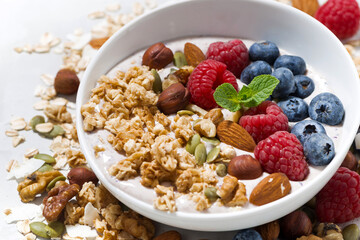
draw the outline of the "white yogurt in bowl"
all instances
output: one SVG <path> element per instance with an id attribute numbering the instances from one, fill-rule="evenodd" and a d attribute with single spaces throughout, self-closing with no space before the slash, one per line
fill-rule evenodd
<path id="1" fill-rule="evenodd" d="M 143 17 L 126 27 L 107 42 L 87 69 L 79 91 L 77 102 L 77 126 L 80 142 L 89 163 L 100 180 L 114 195 L 131 208 L 148 217 L 163 223 L 188 229 L 212 231 L 231 230 L 259 225 L 285 215 L 303 204 L 318 192 L 330 178 L 340 164 L 347 151 L 356 132 L 359 120 L 359 114 L 350 110 L 355 108 L 355 104 L 358 100 L 359 82 L 354 66 L 342 45 L 331 33 L 314 20 L 294 9 L 271 2 L 261 1 L 233 1 L 227 0 L 222 2 L 212 1 L 188 1 L 165 7 Z M 265 39 L 275 42 L 282 49 L 291 54 L 303 57 L 307 64 L 308 74 L 315 82 L 316 91 L 306 99 L 307 102 L 318 93 L 334 89 L 335 94 L 341 99 L 344 105 L 346 114 L 342 128 L 326 126 L 327 133 L 335 143 L 336 155 L 333 161 L 326 167 L 310 167 L 310 175 L 302 182 L 292 182 L 292 192 L 287 196 L 277 201 L 258 207 L 248 204 L 241 208 L 228 208 L 214 205 L 205 212 L 196 212 L 192 206 L 193 202 L 181 197 L 177 199 L 178 211 L 173 213 L 164 212 L 154 209 L 152 204 L 155 194 L 153 190 L 142 186 L 137 178 L 125 181 L 119 181 L 110 176 L 107 172 L 109 166 L 120 159 L 119 153 L 114 150 L 110 144 L 98 142 L 97 133 L 105 140 L 109 134 L 105 131 L 99 131 L 94 134 L 88 134 L 83 132 L 80 106 L 86 103 L 89 99 L 90 90 L 95 87 L 97 79 L 104 74 L 112 74 L 111 69 L 120 69 L 124 71 L 134 63 L 140 66 L 142 54 L 132 54 L 156 42 L 162 41 L 174 51 L 181 50 L 186 41 L 193 42 L 205 51 L 209 43 L 220 39 L 216 37 L 210 37 L 190 39 L 185 37 L 190 36 L 227 36 L 224 38 L 242 38 L 253 39 L 257 41 Z M 247 196 L 259 180 L 268 174 L 264 173 L 257 181 L 242 181 L 246 186 Z M 92 147 L 99 144 L 105 145 L 106 151 L 96 158 Z M 348 85 L 340 84 L 338 79 L 344 79 Z M 281 21 L 281 17 L 288 18 L 287 22 Z M 342 68 L 337 72 L 336 67 L 340 64 Z M 321 56 L 326 56 L 327 62 L 323 61 Z M 184 39 L 171 42 L 170 39 Z M 248 19 L 253 19 L 250 27 Z M 335 56 L 329 54 L 330 49 Z M 147 38 L 139 39 L 142 35 Z M 248 47 L 251 42 L 246 41 Z M 303 31 L 301 35 L 296 33 Z"/>

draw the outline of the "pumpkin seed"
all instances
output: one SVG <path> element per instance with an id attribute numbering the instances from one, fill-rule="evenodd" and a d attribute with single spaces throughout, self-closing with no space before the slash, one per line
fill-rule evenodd
<path id="1" fill-rule="evenodd" d="M 170 74 L 177 71 L 179 69 L 175 68 L 170 68 Z"/>
<path id="2" fill-rule="evenodd" d="M 206 157 L 206 148 L 204 144 L 202 143 L 201 143 L 197 145 L 195 149 L 195 159 L 198 165 L 203 165 L 204 161 L 205 163 Z"/>
<path id="3" fill-rule="evenodd" d="M 50 181 L 46 188 L 46 191 L 49 191 L 55 186 L 56 182 L 61 181 L 65 181 L 66 179 L 66 177 L 64 176 L 60 176 L 56 177 L 52 180 Z"/>
<path id="4" fill-rule="evenodd" d="M 186 115 L 194 115 L 195 113 L 189 110 L 181 110 L 176 113 L 181 116 Z"/>
<path id="5" fill-rule="evenodd" d="M 51 164 L 56 163 L 56 162 L 55 158 L 47 154 L 38 153 L 40 154 L 36 154 L 34 157 L 35 159 L 39 159 L 45 161 L 47 163 Z"/>
<path id="6" fill-rule="evenodd" d="M 154 79 L 153 87 L 153 91 L 156 93 L 161 93 L 162 91 L 162 82 L 160 77 L 158 73 L 155 69 L 151 69 L 151 73 L 153 74 L 155 81 Z"/>
<path id="7" fill-rule="evenodd" d="M 187 63 L 184 53 L 180 51 L 176 51 L 174 55 L 174 65 L 179 68 L 180 68 L 187 65 Z"/>
<path id="8" fill-rule="evenodd" d="M 217 189 L 214 187 L 207 187 L 204 192 L 205 196 L 212 202 L 216 201 L 219 197 L 216 192 L 217 192 Z"/>
<path id="9" fill-rule="evenodd" d="M 202 140 L 207 143 L 211 144 L 215 146 L 219 145 L 221 143 L 220 140 L 219 140 L 216 138 L 212 138 L 202 137 Z"/>
<path id="10" fill-rule="evenodd" d="M 51 237 L 46 233 L 48 233 L 46 229 L 47 225 L 45 223 L 41 222 L 33 222 L 29 224 L 30 228 L 30 231 L 36 235 L 40 237 L 46 238 L 48 239 Z"/>
<path id="11" fill-rule="evenodd" d="M 357 225 L 355 224 L 350 224 L 343 229 L 342 233 L 344 240 L 358 240 L 359 236 L 359 229 Z"/>
<path id="12" fill-rule="evenodd" d="M 200 138 L 201 138 L 199 134 L 196 134 L 192 136 L 189 140 L 186 145 L 186 151 L 187 151 L 192 154 L 194 154 L 195 150 L 195 149 L 200 142 Z"/>
<path id="13" fill-rule="evenodd" d="M 45 137 L 50 138 L 54 138 L 58 136 L 60 136 L 64 134 L 65 134 L 65 130 L 62 127 L 58 125 L 54 125 L 52 130 L 48 133 L 43 133 L 42 135 Z"/>
<path id="14" fill-rule="evenodd" d="M 65 225 L 61 222 L 59 221 L 55 221 L 50 223 L 45 228 L 49 236 L 52 238 L 60 237 L 63 233 L 65 229 Z"/>
<path id="15" fill-rule="evenodd" d="M 225 177 L 227 174 L 227 170 L 226 165 L 221 163 L 222 164 L 218 164 L 216 168 L 216 171 L 217 175 L 221 177 Z"/>
<path id="16" fill-rule="evenodd" d="M 36 171 L 43 172 L 52 171 L 53 169 L 53 167 L 49 164 L 45 163 Z"/>
<path id="17" fill-rule="evenodd" d="M 220 147 L 216 147 L 212 149 L 208 154 L 206 160 L 206 162 L 210 163 L 216 160 L 216 159 L 219 155 L 220 151 Z"/>
<path id="18" fill-rule="evenodd" d="M 30 123 L 29 123 L 33 131 L 37 131 L 35 129 L 36 125 L 41 123 L 45 123 L 45 119 L 44 117 L 40 115 L 37 115 L 33 117 L 30 121 Z"/>

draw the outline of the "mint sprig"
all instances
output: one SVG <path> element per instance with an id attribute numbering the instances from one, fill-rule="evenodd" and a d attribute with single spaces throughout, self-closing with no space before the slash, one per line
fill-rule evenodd
<path id="1" fill-rule="evenodd" d="M 213 95 L 215 100 L 218 105 L 229 110 L 233 112 L 240 110 L 243 107 L 254 107 L 258 105 L 269 97 L 279 82 L 279 80 L 273 76 L 269 75 L 261 75 L 254 78 L 249 85 L 245 86 L 238 92 L 236 90 L 231 84 L 225 83 L 217 87 Z"/>

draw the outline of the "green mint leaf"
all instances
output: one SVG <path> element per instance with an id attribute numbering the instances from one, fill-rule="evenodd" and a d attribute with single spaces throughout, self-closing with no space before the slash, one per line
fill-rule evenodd
<path id="1" fill-rule="evenodd" d="M 258 105 L 269 97 L 272 93 L 275 88 L 278 84 L 279 80 L 273 76 L 269 75 L 261 75 L 256 77 L 255 77 L 248 86 L 245 86 L 239 91 L 238 96 L 240 103 L 247 107 L 253 107 Z"/>
<path id="2" fill-rule="evenodd" d="M 241 107 L 238 97 L 238 94 L 235 88 L 229 83 L 225 83 L 217 87 L 213 95 L 215 100 L 218 105 L 231 111 L 234 112 L 240 109 Z"/>

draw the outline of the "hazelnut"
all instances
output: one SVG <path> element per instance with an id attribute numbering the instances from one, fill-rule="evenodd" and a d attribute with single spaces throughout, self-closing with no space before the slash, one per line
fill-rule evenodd
<path id="1" fill-rule="evenodd" d="M 353 171 L 355 171 L 357 169 L 358 163 L 354 154 L 350 151 L 349 150 L 345 157 L 341 165 L 341 167 L 345 167 Z"/>
<path id="2" fill-rule="evenodd" d="M 240 155 L 235 157 L 230 161 L 230 162 L 228 166 L 228 173 L 231 175 L 236 177 L 236 178 L 244 180 L 255 179 L 261 176 L 263 172 L 263 171 L 259 162 L 250 155 Z"/>
<path id="3" fill-rule="evenodd" d="M 57 93 L 69 95 L 76 93 L 78 89 L 80 82 L 78 77 L 75 71 L 71 69 L 70 69 L 65 68 L 58 71 L 56 77 L 55 76 L 54 86 Z"/>
<path id="4" fill-rule="evenodd" d="M 89 168 L 82 167 L 79 167 L 71 169 L 67 176 L 68 180 L 69 180 L 70 184 L 77 184 L 81 187 L 86 182 L 92 181 L 95 185 L 96 183 L 97 185 L 98 179 L 92 170 L 87 169 Z"/>
<path id="5" fill-rule="evenodd" d="M 280 232 L 280 226 L 278 221 L 276 220 L 266 224 L 256 227 L 256 229 L 260 234 L 261 235 L 263 240 L 277 240 Z"/>
<path id="6" fill-rule="evenodd" d="M 174 230 L 170 230 L 172 231 L 168 231 L 161 234 L 154 238 L 154 240 L 181 240 L 182 238 L 180 233 Z"/>
<path id="7" fill-rule="evenodd" d="M 187 88 L 186 88 L 180 83 L 175 83 L 169 87 L 161 93 L 158 99 L 157 106 L 160 110 L 162 112 L 165 114 L 170 114 L 175 113 L 180 110 L 186 107 L 186 106 L 189 102 L 190 98 L 190 94 Z"/>
<path id="8" fill-rule="evenodd" d="M 287 215 L 280 220 L 280 227 L 282 235 L 287 239 L 295 239 L 302 236 L 306 235 L 310 235 L 312 231 L 312 225 L 311 221 L 306 213 L 300 210 L 297 210 Z"/>
<path id="9" fill-rule="evenodd" d="M 142 64 L 150 67 L 150 69 L 162 69 L 173 61 L 173 54 L 171 50 L 172 49 L 167 48 L 163 43 L 159 42 L 149 47 L 145 52 L 142 59 Z"/>

